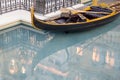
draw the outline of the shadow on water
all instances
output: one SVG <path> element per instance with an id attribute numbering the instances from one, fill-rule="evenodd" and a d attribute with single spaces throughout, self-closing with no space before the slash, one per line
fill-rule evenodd
<path id="1" fill-rule="evenodd" d="M 47 43 L 40 49 L 39 53 L 36 54 L 33 59 L 32 66 L 32 71 L 33 73 L 34 69 L 39 62 L 43 59 L 50 55 L 51 55 L 56 52 L 62 49 L 65 49 L 78 43 L 81 44 L 85 43 L 86 40 L 91 39 L 97 36 L 104 34 L 113 29 L 119 25 L 120 17 L 118 19 L 108 24 L 101 27 L 96 28 L 88 31 L 83 32 L 71 33 L 65 34 L 67 33 L 62 33 L 58 32 L 54 33 L 50 32 L 50 34 L 55 34 L 55 36 Z"/>

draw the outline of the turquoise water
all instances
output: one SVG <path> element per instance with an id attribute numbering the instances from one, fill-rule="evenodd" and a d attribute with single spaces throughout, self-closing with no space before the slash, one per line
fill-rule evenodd
<path id="1" fill-rule="evenodd" d="M 39 31 L 32 28 L 28 26 L 22 24 L 3 30 L 0 31 L 0 80 L 119 80 L 120 78 L 120 25 L 120 18 L 115 21 L 111 23 L 95 29 L 83 32 L 71 33 L 66 34 L 64 33 L 55 33 L 47 31 Z"/>

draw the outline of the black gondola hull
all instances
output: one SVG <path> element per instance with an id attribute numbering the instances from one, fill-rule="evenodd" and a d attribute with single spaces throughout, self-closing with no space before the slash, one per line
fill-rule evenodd
<path id="1" fill-rule="evenodd" d="M 74 31 L 82 31 L 94 28 L 96 28 L 102 25 L 109 23 L 113 21 L 117 18 L 118 18 L 119 14 L 120 13 L 116 13 L 116 14 L 103 19 L 94 21 L 92 22 L 87 22 L 89 23 L 85 22 L 87 23 L 77 24 L 63 25 L 65 24 L 61 25 L 56 25 L 46 24 L 42 22 L 40 21 L 42 20 L 39 20 L 33 15 L 32 19 L 33 17 L 32 21 L 33 20 L 32 22 L 35 27 L 39 29 L 47 30 L 54 31 L 69 31 L 67 32 L 71 31 L 69 32 Z"/>

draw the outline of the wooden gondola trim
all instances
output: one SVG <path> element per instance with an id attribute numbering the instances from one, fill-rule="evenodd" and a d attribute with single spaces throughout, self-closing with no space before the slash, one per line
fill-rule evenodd
<path id="1" fill-rule="evenodd" d="M 35 26 L 33 22 L 34 12 L 34 7 L 32 6 L 30 10 L 31 10 L 31 23 L 36 30 L 41 30 Z"/>

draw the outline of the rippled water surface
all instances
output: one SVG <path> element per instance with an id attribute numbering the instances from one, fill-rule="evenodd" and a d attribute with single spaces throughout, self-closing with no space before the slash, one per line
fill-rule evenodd
<path id="1" fill-rule="evenodd" d="M 53 32 L 45 31 L 39 31 L 25 25 L 19 25 L 0 31 L 0 80 L 119 80 L 120 78 L 120 25 L 120 18 L 115 21 L 111 23 L 95 29 L 83 32 L 69 33 L 68 34 L 62 33 Z"/>

